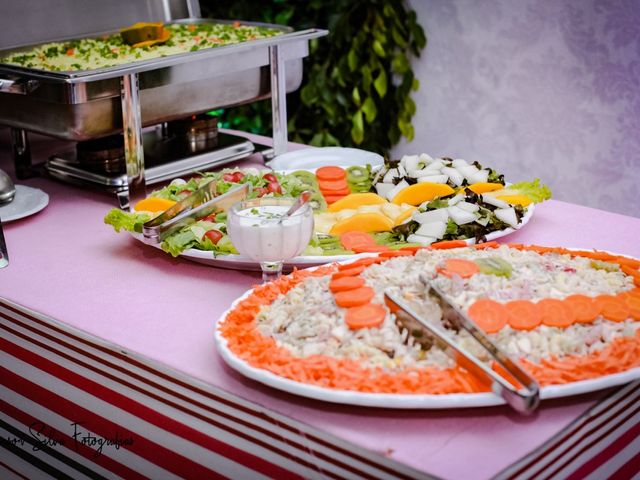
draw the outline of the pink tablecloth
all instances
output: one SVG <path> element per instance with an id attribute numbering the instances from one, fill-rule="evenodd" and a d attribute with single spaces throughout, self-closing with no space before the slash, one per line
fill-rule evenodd
<path id="1" fill-rule="evenodd" d="M 214 323 L 231 302 L 260 279 L 257 273 L 217 269 L 173 258 L 122 233 L 116 234 L 102 222 L 103 215 L 116 203 L 110 196 L 40 178 L 20 183 L 43 189 L 50 195 L 50 205 L 39 214 L 4 225 L 11 258 L 10 267 L 0 271 L 0 298 L 4 298 L 119 346 L 125 351 L 148 357 L 184 374 L 225 390 L 289 417 L 330 433 L 346 441 L 389 457 L 421 471 L 449 478 L 488 478 L 529 452 L 563 428 L 602 397 L 602 393 L 545 402 L 533 417 L 523 418 L 504 408 L 438 411 L 401 411 L 333 405 L 301 398 L 271 389 L 244 378 L 227 367 L 216 353 L 213 340 Z M 628 217 L 557 201 L 549 201 L 537 207 L 533 218 L 525 228 L 504 240 L 516 242 L 602 249 L 640 257 L 640 219 Z M 11 171 L 6 147 L 0 165 Z"/>

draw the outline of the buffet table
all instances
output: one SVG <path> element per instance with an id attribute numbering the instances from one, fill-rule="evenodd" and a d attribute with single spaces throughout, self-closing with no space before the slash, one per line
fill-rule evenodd
<path id="1" fill-rule="evenodd" d="M 149 478 L 430 478 L 584 477 L 632 476 L 639 468 L 639 384 L 580 396 L 543 402 L 536 414 L 523 418 L 505 407 L 459 410 L 395 410 L 335 405 L 287 394 L 249 380 L 227 367 L 214 349 L 214 323 L 235 298 L 260 280 L 260 273 L 218 269 L 171 257 L 103 224 L 102 217 L 116 202 L 109 195 L 40 178 L 19 182 L 48 192 L 50 205 L 39 213 L 4 225 L 11 263 L 0 274 L 0 478 L 45 476 Z M 530 224 L 504 241 L 601 249 L 640 257 L 640 220 L 558 201 L 549 201 L 537 207 Z M 0 167 L 12 173 L 9 145 L 0 143 Z M 44 155 L 45 145 L 34 144 L 34 155 Z"/>

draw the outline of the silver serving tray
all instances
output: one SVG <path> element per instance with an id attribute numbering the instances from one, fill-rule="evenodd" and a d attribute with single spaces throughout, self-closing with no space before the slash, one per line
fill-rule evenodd
<path id="1" fill-rule="evenodd" d="M 101 69 L 69 72 L 51 72 L 0 63 L 0 124 L 30 130 L 64 139 L 80 141 L 122 132 L 122 120 L 120 90 L 120 77 L 134 73 L 139 74 L 142 123 L 147 126 L 204 112 L 212 109 L 252 102 L 270 96 L 269 47 L 278 44 L 285 60 L 287 93 L 296 90 L 302 82 L 302 58 L 308 55 L 308 40 L 328 34 L 326 30 L 312 29 L 296 32 L 287 27 L 261 23 L 242 22 L 249 24 L 281 29 L 285 33 L 275 37 L 146 60 Z M 224 21 L 201 19 L 188 19 L 171 23 L 230 23 Z M 0 57 L 33 48 L 36 44 L 0 51 Z M 113 32 L 101 32 L 87 37 L 95 37 Z"/>

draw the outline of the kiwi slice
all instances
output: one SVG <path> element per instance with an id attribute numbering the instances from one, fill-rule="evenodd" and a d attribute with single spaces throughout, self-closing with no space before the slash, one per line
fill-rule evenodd
<path id="1" fill-rule="evenodd" d="M 309 199 L 309 203 L 311 207 L 314 211 L 323 211 L 327 209 L 327 204 L 322 194 L 318 191 L 314 191 Z"/>
<path id="2" fill-rule="evenodd" d="M 512 267 L 510 263 L 503 259 L 499 257 L 492 256 L 492 257 L 476 259 L 475 262 L 478 266 L 481 272 L 485 274 L 490 274 L 498 276 L 502 276 L 508 278 L 511 276 L 512 271 Z"/>
<path id="3" fill-rule="evenodd" d="M 350 183 L 363 183 L 369 180 L 370 172 L 366 167 L 358 166 L 352 166 L 346 169 L 347 175 L 347 181 Z"/>
<path id="4" fill-rule="evenodd" d="M 289 174 L 289 175 L 293 176 L 309 187 L 313 190 L 318 190 L 318 183 L 316 177 L 313 173 L 307 171 L 299 170 L 300 171 L 295 171 Z"/>

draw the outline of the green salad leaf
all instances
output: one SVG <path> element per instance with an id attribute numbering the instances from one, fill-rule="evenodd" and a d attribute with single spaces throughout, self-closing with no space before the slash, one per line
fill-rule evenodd
<path id="1" fill-rule="evenodd" d="M 552 194 L 549 187 L 540 183 L 540 179 L 537 178 L 533 181 L 525 181 L 516 183 L 511 185 L 505 190 L 501 192 L 518 193 L 526 196 L 531 199 L 535 204 L 552 198 Z"/>
<path id="2" fill-rule="evenodd" d="M 108 213 L 104 218 L 104 223 L 112 226 L 116 232 L 123 230 L 133 232 L 142 233 L 142 225 L 152 218 L 148 213 L 136 213 L 128 212 L 115 208 L 108 212 Z"/>

